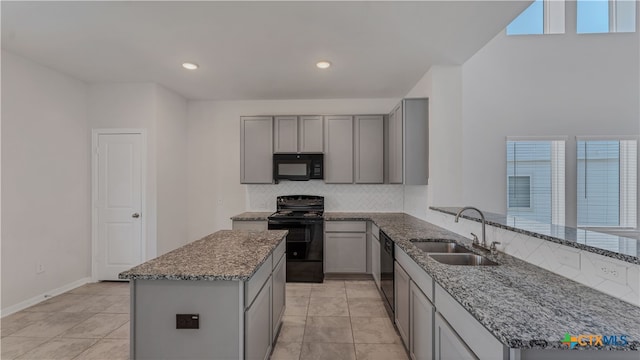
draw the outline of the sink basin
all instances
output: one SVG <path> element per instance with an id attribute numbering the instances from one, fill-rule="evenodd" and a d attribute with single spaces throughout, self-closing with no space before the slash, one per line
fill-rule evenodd
<path id="1" fill-rule="evenodd" d="M 429 254 L 430 257 L 439 262 L 444 264 L 451 265 L 478 266 L 495 266 L 499 264 L 485 257 L 479 255 L 471 254 Z"/>
<path id="2" fill-rule="evenodd" d="M 412 241 L 413 245 L 414 245 L 421 250 L 428 253 L 469 253 L 472 251 L 464 247 L 458 245 L 454 242 L 446 242 L 438 241 L 440 242 L 416 241 Z"/>

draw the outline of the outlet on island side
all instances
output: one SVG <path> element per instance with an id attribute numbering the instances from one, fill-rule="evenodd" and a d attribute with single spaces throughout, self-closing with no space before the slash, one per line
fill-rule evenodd
<path id="1" fill-rule="evenodd" d="M 199 314 L 176 314 L 176 329 L 199 329 Z"/>
<path id="2" fill-rule="evenodd" d="M 41 274 L 45 272 L 44 264 L 40 263 L 37 263 L 36 266 L 36 274 Z"/>

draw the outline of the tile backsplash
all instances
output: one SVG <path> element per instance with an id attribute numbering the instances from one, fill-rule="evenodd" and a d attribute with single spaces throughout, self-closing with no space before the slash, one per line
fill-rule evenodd
<path id="1" fill-rule="evenodd" d="M 290 181 L 283 181 L 278 184 L 252 185 L 247 185 L 247 202 L 246 211 L 276 211 L 276 197 L 283 195 L 317 195 L 325 197 L 325 211 L 384 212 L 403 212 L 403 185 L 391 185 L 373 184 L 369 185 L 349 184 L 326 184 L 322 181 Z"/>

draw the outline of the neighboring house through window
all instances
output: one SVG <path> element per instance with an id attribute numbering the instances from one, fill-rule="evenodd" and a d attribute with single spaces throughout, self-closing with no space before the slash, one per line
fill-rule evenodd
<path id="1" fill-rule="evenodd" d="M 548 139 L 538 139 L 514 137 L 508 137 L 507 143 L 507 215 L 547 223 L 563 225 L 565 221 L 565 198 L 564 194 L 565 172 L 565 140 L 552 138 Z"/>

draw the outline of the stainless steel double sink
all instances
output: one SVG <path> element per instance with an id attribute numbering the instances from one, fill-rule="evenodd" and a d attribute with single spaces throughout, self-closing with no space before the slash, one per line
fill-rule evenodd
<path id="1" fill-rule="evenodd" d="M 497 266 L 499 264 L 483 256 L 475 254 L 470 250 L 448 239 L 431 239 L 425 240 L 416 239 L 410 240 L 417 248 L 428 254 L 433 259 L 441 263 L 449 265 L 478 266 Z"/>

